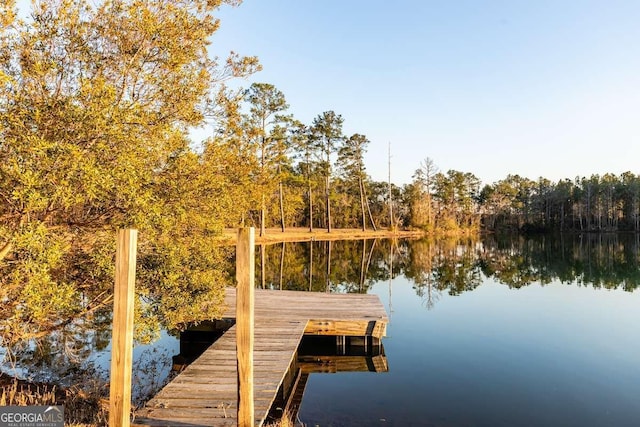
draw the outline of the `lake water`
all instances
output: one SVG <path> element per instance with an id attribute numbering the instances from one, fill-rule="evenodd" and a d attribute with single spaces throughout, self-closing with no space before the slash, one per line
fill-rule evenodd
<path id="1" fill-rule="evenodd" d="M 640 238 L 635 235 L 572 235 L 526 239 L 519 237 L 500 239 L 490 236 L 480 240 L 446 241 L 381 240 L 274 244 L 257 249 L 256 282 L 260 287 L 328 292 L 366 292 L 379 295 L 391 319 L 383 343 L 389 370 L 383 373 L 347 372 L 336 374 L 310 374 L 297 418 L 309 426 L 435 426 L 439 427 L 536 426 L 625 427 L 640 426 Z M 90 373 L 104 376 L 109 362 L 109 337 L 102 332 L 83 331 L 89 349 L 75 356 L 91 369 L 61 370 L 69 363 L 60 349 L 33 348 L 12 371 L 34 378 L 56 378 L 69 384 Z M 174 355 L 180 353 L 180 341 L 164 330 L 158 342 L 135 348 L 134 395 L 139 403 L 167 379 Z"/>
<path id="2" fill-rule="evenodd" d="M 393 301 L 392 318 L 384 344 L 390 371 L 384 374 L 356 373 L 333 375 L 312 375 L 308 383 L 299 418 L 311 426 L 374 425 L 388 426 L 640 426 L 640 350 L 638 324 L 640 298 L 635 294 L 573 286 L 554 282 L 544 287 L 534 283 L 525 289 L 511 290 L 489 278 L 482 277 L 482 285 L 472 292 L 459 296 L 443 295 L 434 308 L 428 311 L 416 295 L 411 282 L 402 276 L 392 281 L 392 297 L 388 293 L 388 284 L 378 283 L 372 289 L 387 305 Z"/>
<path id="3" fill-rule="evenodd" d="M 636 238 L 586 236 L 581 240 L 578 236 L 561 242 L 553 240 L 495 242 L 440 245 L 424 243 L 401 243 L 396 258 L 398 274 L 391 280 L 374 280 L 367 290 L 380 296 L 391 316 L 387 337 L 383 341 L 389 365 L 389 373 L 311 374 L 298 418 L 309 426 L 581 426 L 640 426 L 640 292 L 631 292 L 638 284 L 638 247 Z"/>

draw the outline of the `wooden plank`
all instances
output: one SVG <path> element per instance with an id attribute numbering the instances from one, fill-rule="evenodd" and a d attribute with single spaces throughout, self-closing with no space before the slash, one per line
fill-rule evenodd
<path id="1" fill-rule="evenodd" d="M 184 404 L 184 399 L 186 395 L 200 398 L 192 403 L 196 406 L 190 410 L 197 414 L 200 409 L 224 403 L 230 412 L 234 412 L 237 405 L 237 377 L 234 360 L 228 346 L 229 341 L 234 341 L 236 326 L 234 326 L 206 351 L 198 360 L 188 367 L 150 401 L 146 404 L 146 408 L 162 407 L 169 408 Z M 276 351 L 254 351 L 254 409 L 256 424 L 261 425 L 267 415 L 284 376 L 296 352 L 298 344 L 304 332 L 305 322 L 295 322 L 295 330 L 288 324 L 286 328 L 288 335 L 296 338 L 289 340 L 288 352 L 278 348 Z M 155 416 L 159 413 L 139 411 L 139 416 L 147 418 Z M 218 353 L 217 348 L 221 343 L 227 349 Z M 215 372 L 211 376 L 205 372 Z M 277 329 L 284 329 L 281 324 Z"/>
<path id="2" fill-rule="evenodd" d="M 374 335 L 376 322 L 374 321 L 367 321 L 345 320 L 340 321 L 326 320 L 309 320 L 304 334 L 317 335 L 358 336 L 375 336 L 379 338 L 378 336 Z"/>
<path id="3" fill-rule="evenodd" d="M 376 372 L 388 372 L 389 368 L 388 367 L 388 362 L 386 356 L 382 355 L 377 355 L 372 358 L 373 363 Z"/>
<path id="4" fill-rule="evenodd" d="M 374 295 L 358 294 L 335 294 L 289 291 L 273 291 L 256 289 L 256 297 L 259 303 L 256 307 L 256 314 L 264 309 L 279 312 L 282 307 L 286 307 L 288 313 L 298 313 L 307 318 L 309 312 L 316 314 L 310 317 L 322 317 L 317 315 L 323 312 L 343 314 L 352 316 L 356 312 L 360 312 L 373 318 L 378 317 L 388 321 L 386 312 L 378 297 Z M 233 307 L 236 293 L 235 289 L 227 289 L 226 300 L 229 307 Z M 227 311 L 228 316 L 233 316 L 233 312 Z"/>
<path id="5" fill-rule="evenodd" d="M 194 427 L 211 426 L 214 424 L 210 423 L 206 424 L 201 418 L 182 418 L 172 417 L 171 419 L 167 420 L 148 418 L 138 420 L 132 425 L 138 427 L 144 426 L 165 427 Z M 215 425 L 217 427 L 235 427 L 237 423 L 236 418 L 230 419 L 217 419 Z"/>
<path id="6" fill-rule="evenodd" d="M 236 409 L 237 405 L 235 401 L 231 402 L 226 402 L 225 399 L 220 399 L 213 401 L 208 393 L 189 393 L 191 394 L 186 394 L 181 397 L 175 398 L 165 404 L 160 404 L 148 409 L 165 408 L 231 408 Z M 268 406 L 270 400 L 266 393 L 262 393 L 262 397 L 256 397 L 255 402 L 257 406 Z"/>
<path id="7" fill-rule="evenodd" d="M 303 356 L 299 358 L 298 366 L 304 374 L 319 373 L 356 372 L 388 372 L 388 367 L 386 363 L 386 357 L 383 355 L 373 356 L 346 356 L 333 355 L 329 356 Z"/>
<path id="8" fill-rule="evenodd" d="M 334 373 L 344 371 L 364 372 L 369 371 L 366 356 L 309 356 L 307 357 L 303 357 L 299 362 L 300 369 L 305 373 L 312 373 L 316 372 L 329 373 Z"/>
<path id="9" fill-rule="evenodd" d="M 131 229 L 120 229 L 117 236 L 114 297 L 111 362 L 109 426 L 126 427 L 130 426 L 131 408 L 131 388 L 132 366 L 135 293 L 135 278 L 137 243 L 137 230 Z"/>

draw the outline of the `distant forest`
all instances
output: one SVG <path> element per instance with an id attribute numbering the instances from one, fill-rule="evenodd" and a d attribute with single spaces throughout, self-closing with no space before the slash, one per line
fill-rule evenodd
<path id="1" fill-rule="evenodd" d="M 482 186 L 481 181 L 471 173 L 452 170 L 441 172 L 433 160 L 426 157 L 415 171 L 412 182 L 403 186 L 372 180 L 367 173 L 363 157 L 370 141 L 361 133 L 346 137 L 342 132 L 343 117 L 332 111 L 321 113 L 308 126 L 285 114 L 287 107 L 283 94 L 270 84 L 255 84 L 232 102 L 233 109 L 224 111 L 216 136 L 204 146 L 209 149 L 213 146 L 228 153 L 245 153 L 235 163 L 244 164 L 246 181 L 242 185 L 243 202 L 236 204 L 236 217 L 260 227 L 288 227 L 393 228 L 412 228 L 435 234 L 457 234 L 484 231 L 525 232 L 575 231 L 640 231 L 640 177 L 628 171 L 619 176 L 610 174 L 581 177 L 554 182 L 542 177 L 536 180 L 510 175 L 500 181 Z M 229 131 L 229 119 L 242 125 L 231 138 Z M 234 118 L 242 110 L 250 112 Z"/>
<path id="2" fill-rule="evenodd" d="M 640 231 L 640 176 L 627 171 L 619 176 L 610 174 L 581 177 L 553 182 L 545 178 L 533 180 L 510 174 L 506 179 L 478 188 L 476 177 L 450 170 L 446 175 L 437 173 L 428 178 L 428 172 L 434 168 L 425 166 L 432 163 L 428 160 L 414 175 L 414 182 L 404 187 L 407 204 L 406 225 L 420 228 L 435 224 L 436 229 L 450 228 L 446 221 L 450 221 L 452 217 L 456 219 L 454 226 L 468 225 L 473 222 L 460 223 L 460 218 L 469 218 L 468 211 L 473 212 L 474 224 L 487 231 L 545 232 L 558 231 L 599 232 L 622 231 Z M 448 182 L 464 183 L 450 189 Z M 452 180 L 446 178 L 461 177 Z M 450 212 L 459 213 L 452 216 Z"/>
<path id="3" fill-rule="evenodd" d="M 427 157 L 416 170 L 411 183 L 401 186 L 391 183 L 372 180 L 367 173 L 364 158 L 369 142 L 364 134 L 343 135 L 343 117 L 333 111 L 323 112 L 307 125 L 286 114 L 288 106 L 282 93 L 270 84 L 254 84 L 247 90 L 226 101 L 227 108 L 220 112 L 216 137 L 206 142 L 205 149 L 225 150 L 225 156 L 234 156 L 234 164 L 244 165 L 245 182 L 241 182 L 235 218 L 259 227 L 279 227 L 284 231 L 287 226 L 317 228 L 418 228 L 436 234 L 453 234 L 475 232 L 480 230 L 537 232 L 560 231 L 640 231 L 640 176 L 627 172 L 619 176 L 610 174 L 581 177 L 554 182 L 542 177 L 536 180 L 510 175 L 501 181 L 481 186 L 481 180 L 471 173 L 452 170 L 442 173 L 433 160 Z M 240 124 L 240 128 L 230 127 L 231 123 Z"/>

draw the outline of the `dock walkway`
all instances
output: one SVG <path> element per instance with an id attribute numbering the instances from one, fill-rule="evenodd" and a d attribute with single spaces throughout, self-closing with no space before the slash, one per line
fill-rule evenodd
<path id="1" fill-rule="evenodd" d="M 385 335 L 388 321 L 385 309 L 377 296 L 358 294 L 336 294 L 290 291 L 256 290 L 255 297 L 254 356 L 254 405 L 256 425 L 262 426 L 275 399 L 277 393 L 289 368 L 295 360 L 298 346 L 303 335 L 370 336 L 379 339 Z M 237 422 L 237 378 L 235 325 L 229 330 L 142 408 L 136 412 L 135 424 L 158 426 L 235 426 Z M 225 301 L 227 305 L 226 318 L 235 318 L 235 289 L 228 288 Z"/>

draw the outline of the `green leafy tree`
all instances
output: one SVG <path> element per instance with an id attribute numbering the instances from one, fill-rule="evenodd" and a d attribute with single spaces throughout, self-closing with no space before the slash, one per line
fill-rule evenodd
<path id="1" fill-rule="evenodd" d="M 322 156 L 323 167 L 325 180 L 325 203 L 326 227 L 328 232 L 331 232 L 331 207 L 330 200 L 331 192 L 332 156 L 335 152 L 339 143 L 345 140 L 342 131 L 342 126 L 344 121 L 341 115 L 337 114 L 333 111 L 326 111 L 319 115 L 313 120 L 311 128 L 311 134 L 312 140 L 317 146 Z"/>
<path id="2" fill-rule="evenodd" d="M 472 231 L 477 229 L 479 225 L 478 207 L 477 202 L 479 199 L 479 179 L 472 174 L 453 170 L 449 170 L 446 174 L 438 173 L 434 179 L 434 187 L 435 191 L 434 198 L 438 205 L 439 217 L 438 226 L 442 230 L 448 233 L 454 233 L 460 231 Z"/>
<path id="3" fill-rule="evenodd" d="M 260 167 L 259 184 L 261 189 L 260 216 L 260 235 L 265 235 L 266 194 L 270 189 L 275 181 L 280 182 L 282 156 L 284 155 L 285 136 L 282 128 L 278 126 L 283 123 L 283 117 L 278 114 L 286 110 L 288 106 L 283 93 L 270 84 L 266 83 L 253 83 L 245 94 L 245 100 L 250 104 L 250 112 L 246 119 L 247 132 L 257 147 Z M 281 224 L 284 232 L 284 209 L 281 204 Z M 279 185 L 280 195 L 283 187 Z"/>
<path id="4" fill-rule="evenodd" d="M 248 137 L 241 110 L 243 97 L 242 93 L 229 90 L 223 87 L 217 95 L 216 107 L 214 111 L 215 125 L 214 136 L 204 142 L 203 151 L 201 155 L 201 161 L 211 165 L 210 171 L 214 174 L 208 177 L 227 184 L 224 194 L 214 194 L 221 206 L 225 206 L 224 224 L 231 227 L 246 226 L 251 210 L 259 203 L 260 195 L 255 185 L 258 178 L 260 168 L 256 154 L 256 147 Z"/>
<path id="5" fill-rule="evenodd" d="M 140 256 L 154 258 L 154 263 L 141 263 L 142 267 L 154 271 L 140 276 L 175 287 L 188 275 L 186 283 L 204 283 L 211 266 L 219 263 L 207 254 L 199 267 L 189 270 L 180 261 L 194 241 L 168 239 L 191 227 L 203 232 L 221 228 L 222 223 L 188 226 L 192 219 L 169 210 L 171 206 L 188 205 L 184 200 L 174 200 L 193 193 L 195 183 L 165 179 L 185 167 L 191 177 L 200 166 L 189 149 L 188 128 L 201 124 L 213 98 L 210 90 L 223 80 L 257 70 L 257 60 L 232 54 L 224 63 L 208 56 L 209 41 L 220 25 L 214 14 L 222 1 L 114 0 L 105 2 L 48 0 L 34 3 L 30 21 L 15 20 L 12 2 L 3 2 L 0 35 L 0 229 L 0 286 L 4 300 L 0 321 L 14 326 L 1 329 L 9 341 L 70 323 L 71 318 L 91 312 L 109 302 L 114 228 L 134 226 L 141 230 Z M 154 295 L 153 284 L 141 284 L 142 291 Z M 181 307 L 189 304 L 185 295 Z"/>
<path id="6" fill-rule="evenodd" d="M 636 232 L 640 231 L 640 177 L 630 172 L 624 172 L 621 177 L 624 206 L 624 215 L 626 220 L 627 228 Z"/>
<path id="7" fill-rule="evenodd" d="M 410 222 L 412 226 L 417 226 L 429 231 L 433 231 L 434 223 L 433 194 L 435 176 L 438 172 L 438 168 L 432 159 L 427 157 L 420 163 L 420 167 L 414 172 L 412 186 L 408 189 L 413 193 L 409 200 Z"/>
<path id="8" fill-rule="evenodd" d="M 361 223 L 363 231 L 365 231 L 367 219 L 366 213 L 368 210 L 369 219 L 374 230 L 377 228 L 371 214 L 368 201 L 366 197 L 365 181 L 367 177 L 364 162 L 364 154 L 370 141 L 364 135 L 358 134 L 354 134 L 345 140 L 338 150 L 338 163 L 341 167 L 344 174 L 344 179 L 347 180 L 353 179 L 357 182 L 360 201 L 361 213 Z"/>
<path id="9" fill-rule="evenodd" d="M 291 143 L 296 156 L 299 160 L 298 166 L 306 182 L 306 192 L 308 215 L 308 223 L 309 231 L 312 232 L 314 224 L 314 206 L 313 202 L 314 172 L 317 169 L 314 163 L 314 158 L 318 149 L 312 138 L 310 128 L 297 120 L 292 120 L 290 124 Z"/>

